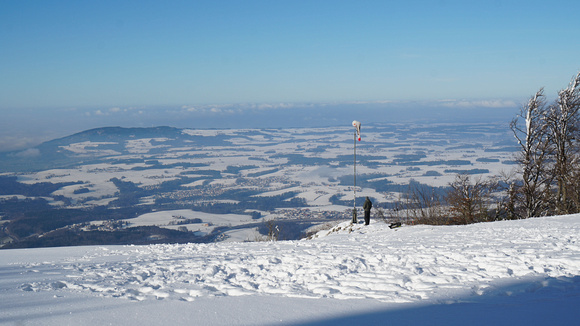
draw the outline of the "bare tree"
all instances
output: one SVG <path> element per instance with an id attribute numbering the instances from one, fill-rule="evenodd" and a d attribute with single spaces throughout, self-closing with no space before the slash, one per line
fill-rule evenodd
<path id="1" fill-rule="evenodd" d="M 568 186 L 569 188 L 567 192 L 569 196 L 571 203 L 575 209 L 574 213 L 580 212 L 580 187 L 577 186 L 580 185 L 580 156 L 576 155 L 573 159 L 571 165 L 573 168 L 570 174 Z"/>
<path id="2" fill-rule="evenodd" d="M 514 182 L 510 182 L 507 191 L 506 190 L 507 194 L 505 203 L 505 219 L 513 220 L 514 219 L 518 219 L 521 215 L 517 215 L 517 196 L 518 192 L 516 186 Z M 498 219 L 500 218 L 495 218 Z"/>
<path id="3" fill-rule="evenodd" d="M 385 223 L 387 223 L 387 218 L 386 220 L 385 214 L 383 208 L 382 208 L 377 205 L 374 210 L 375 212 L 375 218 L 384 222 Z"/>
<path id="4" fill-rule="evenodd" d="M 549 131 L 550 141 L 554 151 L 554 173 L 556 180 L 556 190 L 555 205 L 556 213 L 561 214 L 573 213 L 577 211 L 568 193 L 571 186 L 571 177 L 574 173 L 574 166 L 571 164 L 575 161 L 578 150 L 578 145 L 575 141 L 578 133 L 578 126 L 579 120 L 578 113 L 580 109 L 580 72 L 572 80 L 567 88 L 560 91 L 556 103 L 550 106 L 549 111 L 546 117 L 547 126 Z"/>
<path id="5" fill-rule="evenodd" d="M 270 219 L 268 220 L 264 220 L 264 225 L 268 232 L 269 233 L 265 236 L 260 236 L 256 237 L 255 241 L 276 241 L 280 240 L 280 227 L 276 220 L 274 219 Z"/>
<path id="6" fill-rule="evenodd" d="M 547 113 L 544 100 L 543 88 L 538 91 L 520 111 L 519 115 L 515 117 L 509 125 L 520 146 L 520 152 L 515 156 L 521 168 L 522 184 L 518 187 L 512 183 L 508 193 L 512 197 L 511 218 L 526 218 L 544 215 L 548 207 L 549 193 L 554 174 L 548 172 L 548 160 L 550 156 L 550 146 L 545 118 Z M 515 205 L 516 201 L 521 203 L 522 211 L 518 210 Z M 523 127 L 520 121 L 525 121 Z"/>
<path id="7" fill-rule="evenodd" d="M 406 198 L 405 207 L 408 217 L 417 223 L 422 224 L 428 224 L 437 225 L 446 224 L 447 220 L 443 211 L 442 205 L 443 199 L 442 197 L 435 188 L 415 183 L 410 183 Z"/>
<path id="8" fill-rule="evenodd" d="M 493 192 L 493 186 L 489 183 L 484 181 L 480 178 L 476 178 L 472 184 L 469 176 L 465 174 L 459 174 L 456 178 L 450 185 L 450 189 L 446 197 L 446 201 L 449 206 L 451 221 L 452 224 L 467 224 L 486 221 L 490 220 L 488 213 L 491 201 L 491 195 Z"/>
<path id="9" fill-rule="evenodd" d="M 489 178 L 486 182 L 488 185 L 487 196 L 490 202 L 487 219 L 490 221 L 509 219 L 509 220 L 522 218 L 518 211 L 518 188 L 515 181 L 515 174 L 502 172 L 500 175 Z"/>
<path id="10" fill-rule="evenodd" d="M 407 207 L 406 201 L 408 201 L 408 196 L 405 195 L 401 193 L 399 193 L 398 199 L 393 203 L 393 207 L 388 210 L 388 214 L 392 220 L 394 220 L 398 222 L 403 222 L 408 223 L 409 215 L 406 210 L 406 205 Z"/>

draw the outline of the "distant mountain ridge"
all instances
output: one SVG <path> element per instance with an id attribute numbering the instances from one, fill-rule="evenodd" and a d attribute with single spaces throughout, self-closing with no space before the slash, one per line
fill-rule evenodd
<path id="1" fill-rule="evenodd" d="M 186 129 L 165 126 L 149 127 L 122 127 L 114 126 L 112 127 L 104 127 L 91 129 L 60 138 L 44 142 L 32 148 L 22 151 L 4 153 L 0 153 L 0 173 L 5 172 L 26 172 L 37 171 L 54 168 L 61 168 L 73 166 L 79 164 L 88 164 L 92 158 L 100 161 L 99 157 L 108 156 L 110 155 L 92 155 L 88 154 L 81 156 L 77 155 L 73 152 L 63 150 L 64 147 L 74 144 L 87 142 L 100 143 L 99 148 L 122 153 L 126 152 L 125 142 L 129 140 L 155 138 L 166 138 L 180 143 L 185 140 L 194 141 L 196 137 L 182 132 Z"/>
<path id="2" fill-rule="evenodd" d="M 60 145 L 86 141 L 115 141 L 120 139 L 141 138 L 172 137 L 180 135 L 183 129 L 165 126 L 153 127 L 125 127 L 113 126 L 111 127 L 104 127 L 91 129 L 60 138 L 45 142 L 37 147 Z"/>

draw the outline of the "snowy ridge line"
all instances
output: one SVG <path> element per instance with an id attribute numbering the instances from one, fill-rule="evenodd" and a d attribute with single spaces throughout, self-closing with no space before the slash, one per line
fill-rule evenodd
<path id="1" fill-rule="evenodd" d="M 312 240 L 271 242 L 162 245 L 115 247 L 93 247 L 88 255 L 66 261 L 24 264 L 28 271 L 36 275 L 32 279 L 48 279 L 20 285 L 23 291 L 66 291 L 89 292 L 108 297 L 120 297 L 133 300 L 166 299 L 192 301 L 199 297 L 219 296 L 268 295 L 292 297 L 351 299 L 370 298 L 386 302 L 415 302 L 425 300 L 437 302 L 446 302 L 489 294 L 500 295 L 512 295 L 513 291 L 532 292 L 551 286 L 578 292 L 580 285 L 580 246 L 578 242 L 580 231 L 580 214 L 515 221 L 507 221 L 460 226 L 409 226 L 390 230 L 386 224 L 377 222 L 365 227 L 342 222 L 340 231 L 327 234 L 319 232 L 319 237 Z M 524 281 L 529 285 L 506 292 L 501 285 Z M 55 278 L 54 270 L 67 272 Z"/>

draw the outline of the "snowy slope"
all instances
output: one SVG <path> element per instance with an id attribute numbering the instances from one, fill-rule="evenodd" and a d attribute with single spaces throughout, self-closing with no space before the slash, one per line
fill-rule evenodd
<path id="1" fill-rule="evenodd" d="M 71 324 L 98 325 L 106 323 L 129 325 L 165 324 L 228 325 L 291 324 L 309 325 L 366 323 L 373 324 L 423 324 L 448 325 L 479 324 L 575 324 L 580 316 L 577 308 L 580 303 L 580 214 L 515 221 L 507 221 L 461 226 L 407 226 L 392 230 L 385 224 L 377 222 L 369 226 L 342 224 L 331 232 L 322 230 L 315 239 L 298 241 L 137 246 L 84 247 L 6 250 L 0 252 L 0 323 L 19 324 L 67 325 Z"/>

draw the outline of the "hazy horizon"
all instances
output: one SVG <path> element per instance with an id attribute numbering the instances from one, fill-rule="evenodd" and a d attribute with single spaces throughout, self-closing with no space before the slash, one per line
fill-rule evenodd
<path id="1" fill-rule="evenodd" d="M 260 1 L 174 1 L 170 3 L 151 1 L 111 1 L 87 2 L 52 0 L 48 1 L 1 1 L 0 9 L 0 151 L 24 149 L 44 141 L 92 128 L 109 126 L 144 127 L 164 125 L 195 128 L 279 127 L 321 126 L 349 124 L 353 119 L 376 122 L 435 121 L 454 119 L 458 121 L 509 121 L 526 100 L 543 86 L 549 98 L 555 96 L 580 69 L 580 43 L 571 40 L 580 30 L 576 14 L 580 9 L 580 2 L 570 0 L 469 2 L 463 1 Z"/>
<path id="2" fill-rule="evenodd" d="M 115 126 L 126 127 L 151 127 L 164 126 L 199 129 L 214 128 L 258 128 L 285 128 L 347 126 L 354 120 L 360 120 L 365 125 L 377 123 L 447 123 L 451 122 L 472 123 L 488 123 L 505 122 L 506 127 L 517 112 L 519 104 L 511 100 L 498 101 L 454 101 L 420 102 L 296 103 L 260 104 L 246 104 L 164 107 L 125 107 L 60 109 L 44 110 L 38 109 L 18 110 L 3 115 L 8 118 L 0 122 L 0 152 L 15 151 L 33 147 L 43 142 L 95 128 Z"/>

